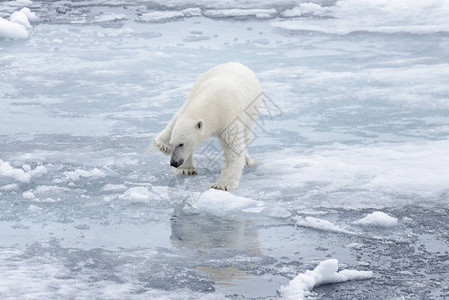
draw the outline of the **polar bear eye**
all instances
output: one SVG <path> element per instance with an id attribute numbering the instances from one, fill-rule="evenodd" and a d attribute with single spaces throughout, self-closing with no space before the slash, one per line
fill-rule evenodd
<path id="1" fill-rule="evenodd" d="M 185 145 L 182 143 L 177 146 L 179 147 L 183 147 Z"/>

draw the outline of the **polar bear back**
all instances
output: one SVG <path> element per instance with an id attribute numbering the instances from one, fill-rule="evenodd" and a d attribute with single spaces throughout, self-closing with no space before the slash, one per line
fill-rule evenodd
<path id="1" fill-rule="evenodd" d="M 217 66 L 204 73 L 194 84 L 190 92 L 187 100 L 182 110 L 182 115 L 195 119 L 202 119 L 217 130 L 219 130 L 229 125 L 231 121 L 238 117 L 245 121 L 245 118 L 250 117 L 244 110 L 256 110 L 260 106 L 261 98 L 261 86 L 253 71 L 247 67 L 239 63 L 226 63 Z"/>

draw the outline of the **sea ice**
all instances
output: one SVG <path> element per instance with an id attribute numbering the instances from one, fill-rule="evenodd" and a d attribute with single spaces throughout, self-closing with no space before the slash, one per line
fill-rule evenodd
<path id="1" fill-rule="evenodd" d="M 31 10 L 27 7 L 25 7 L 21 9 L 20 12 L 26 15 L 26 16 L 29 21 L 34 21 L 38 19 L 37 15 L 33 12 L 31 12 Z"/>
<path id="2" fill-rule="evenodd" d="M 15 11 L 10 17 L 10 21 L 21 25 L 28 29 L 32 27 L 25 13 L 24 13 L 20 11 Z"/>
<path id="3" fill-rule="evenodd" d="M 9 184 L 1 186 L 0 185 L 0 190 L 4 191 L 8 191 L 17 190 L 19 188 L 17 184 Z"/>
<path id="4" fill-rule="evenodd" d="M 64 172 L 64 176 L 65 175 L 67 179 L 72 180 L 79 180 L 80 177 L 92 177 L 96 178 L 101 177 L 105 177 L 106 175 L 107 174 L 103 171 L 97 168 L 95 168 L 91 170 L 76 169 L 75 171 L 68 171 Z"/>
<path id="5" fill-rule="evenodd" d="M 153 11 L 151 12 L 145 13 L 140 16 L 139 16 L 138 20 L 140 21 L 149 22 L 165 22 L 176 18 L 180 18 L 185 16 L 184 12 L 180 11 Z"/>
<path id="6" fill-rule="evenodd" d="M 282 296 L 289 300 L 299 300 L 303 299 L 310 294 L 310 292 L 313 288 L 324 284 L 345 282 L 351 280 L 362 280 L 374 277 L 372 271 L 344 270 L 338 272 L 338 259 L 329 259 L 324 261 L 323 261 L 312 271 L 308 270 L 304 273 L 300 274 L 290 281 L 290 283 L 286 286 L 282 286 L 280 290 Z"/>
<path id="7" fill-rule="evenodd" d="M 360 31 L 390 33 L 398 33 L 403 32 L 424 34 L 449 31 L 449 21 L 447 17 L 449 10 L 448 2 L 443 0 L 421 1 L 416 1 L 412 2 L 404 0 L 381 1 L 369 0 L 358 1 L 350 0 L 338 1 L 335 5 L 330 7 L 309 3 L 304 3 L 295 8 L 290 10 L 286 10 L 283 14 L 288 17 L 301 16 L 305 15 L 312 16 L 325 16 L 330 18 L 301 19 L 276 21 L 272 23 L 273 26 L 288 30 L 315 31 L 333 34 L 339 34 L 344 35 L 353 32 Z M 382 14 L 382 18 L 377 17 Z"/>
<path id="8" fill-rule="evenodd" d="M 27 192 L 23 192 L 23 198 L 26 199 L 34 199 L 35 197 L 35 195 L 30 191 L 25 191 Z"/>
<path id="9" fill-rule="evenodd" d="M 204 15 L 208 17 L 216 18 L 233 17 L 249 17 L 253 16 L 263 18 L 274 18 L 277 14 L 278 13 L 276 9 L 224 9 L 220 10 L 207 10 L 203 12 Z"/>
<path id="10" fill-rule="evenodd" d="M 295 217 L 296 221 L 296 225 L 298 226 L 320 230 L 327 231 L 337 232 L 349 234 L 357 234 L 354 232 L 352 232 L 344 229 L 326 220 L 316 218 L 307 216 L 309 217 L 304 218 L 300 217 Z"/>
<path id="11" fill-rule="evenodd" d="M 387 214 L 380 211 L 376 211 L 370 214 L 369 214 L 365 217 L 357 221 L 355 221 L 352 223 L 359 225 L 375 226 L 382 227 L 389 227 L 396 226 L 398 223 L 398 219 L 390 216 Z"/>
<path id="12" fill-rule="evenodd" d="M 97 17 L 96 18 L 96 22 L 107 22 L 119 20 L 124 20 L 126 19 L 126 15 L 124 14 L 104 14 Z"/>
<path id="13" fill-rule="evenodd" d="M 248 198 L 235 195 L 229 192 L 226 192 L 213 189 L 209 189 L 201 195 L 199 199 L 192 204 L 193 207 L 200 210 L 205 211 L 219 215 L 244 211 L 249 212 L 260 212 L 264 207 L 264 202 L 258 201 Z"/>
<path id="14" fill-rule="evenodd" d="M 4 19 L 0 17 L 0 38 L 13 39 L 24 39 L 28 38 L 29 34 L 28 29 L 32 27 L 30 21 L 38 19 L 35 13 L 31 12 L 29 8 L 23 7 L 20 11 L 16 11 L 11 14 L 9 21 Z M 24 3 L 28 3 L 25 0 Z M 9 2 L 10 5 L 13 2 Z M 16 3 L 19 5 L 21 3 Z"/>
<path id="15" fill-rule="evenodd" d="M 291 9 L 289 9 L 285 10 L 282 14 L 283 17 L 296 17 L 307 16 L 314 15 L 312 16 L 322 17 L 327 15 L 331 13 L 332 10 L 327 7 L 324 7 L 318 4 L 309 2 L 305 2 L 307 3 L 302 3 L 298 6 Z"/>
<path id="16" fill-rule="evenodd" d="M 131 187 L 120 197 L 126 199 L 127 199 L 133 202 L 147 202 L 151 199 L 153 198 L 153 199 L 157 197 L 157 195 L 151 192 L 148 188 L 144 187 Z"/>
<path id="17" fill-rule="evenodd" d="M 102 189 L 103 191 L 120 192 L 127 190 L 127 187 L 125 185 L 119 184 L 106 184 Z"/>
<path id="18" fill-rule="evenodd" d="M 17 23 L 11 22 L 2 18 L 0 18 L 0 37 L 12 39 L 25 39 L 27 38 L 29 34 L 25 27 L 22 25 Z"/>
<path id="19" fill-rule="evenodd" d="M 28 211 L 33 212 L 38 212 L 42 211 L 42 208 L 34 205 L 30 205 L 28 209 Z"/>
<path id="20" fill-rule="evenodd" d="M 29 182 L 31 178 L 31 175 L 22 169 L 15 168 L 10 165 L 10 163 L 0 160 L 0 176 L 10 177 L 22 182 Z"/>

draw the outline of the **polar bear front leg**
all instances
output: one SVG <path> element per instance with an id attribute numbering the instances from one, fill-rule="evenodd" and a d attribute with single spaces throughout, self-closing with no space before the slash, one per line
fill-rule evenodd
<path id="1" fill-rule="evenodd" d="M 221 142 L 224 153 L 224 162 L 222 171 L 219 179 L 216 183 L 212 185 L 212 188 L 220 190 L 228 191 L 233 190 L 238 188 L 239 180 L 240 180 L 245 163 L 245 157 L 246 151 L 242 146 L 238 145 L 229 144 L 224 142 Z"/>
<path id="2" fill-rule="evenodd" d="M 171 147 L 169 144 L 173 128 L 176 122 L 177 117 L 177 113 L 170 121 L 164 130 L 157 134 L 155 138 L 153 140 L 149 148 L 153 148 L 157 149 L 168 156 L 171 152 Z"/>
<path id="3" fill-rule="evenodd" d="M 198 173 L 196 169 L 194 168 L 193 163 L 193 157 L 191 156 L 183 162 L 183 164 L 177 168 L 175 168 L 173 169 L 173 173 L 177 175 L 198 175 Z"/>

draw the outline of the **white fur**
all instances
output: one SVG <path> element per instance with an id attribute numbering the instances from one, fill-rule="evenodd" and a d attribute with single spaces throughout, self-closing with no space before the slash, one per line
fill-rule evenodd
<path id="1" fill-rule="evenodd" d="M 262 95 L 260 84 L 253 71 L 240 63 L 225 63 L 217 66 L 204 73 L 194 84 L 185 103 L 174 116 L 163 131 L 156 136 L 152 143 L 152 147 L 158 149 L 167 155 L 172 153 L 172 160 L 185 161 L 175 170 L 175 174 L 186 175 L 196 175 L 197 173 L 193 165 L 192 156 L 197 147 L 210 137 L 217 137 L 224 152 L 224 163 L 220 178 L 211 188 L 223 190 L 231 190 L 237 188 L 244 166 L 254 164 L 253 160 L 249 157 L 247 151 L 248 143 L 251 137 L 251 132 L 254 122 L 258 115 Z"/>

